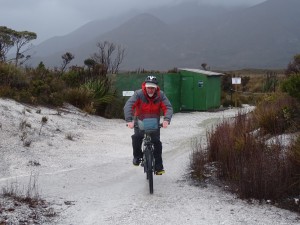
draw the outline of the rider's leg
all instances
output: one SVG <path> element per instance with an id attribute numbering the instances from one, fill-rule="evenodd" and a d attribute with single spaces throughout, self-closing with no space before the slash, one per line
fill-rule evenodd
<path id="1" fill-rule="evenodd" d="M 142 143 L 143 139 L 143 135 L 139 130 L 139 129 L 134 128 L 134 134 L 130 137 L 132 137 L 133 156 L 135 158 L 142 158 L 143 156 L 141 148 Z"/>
<path id="2" fill-rule="evenodd" d="M 155 165 L 155 169 L 156 171 L 161 170 L 163 170 L 163 166 L 162 153 L 162 144 L 160 140 L 160 131 L 153 133 L 151 139 L 154 145 L 154 151 Z"/>

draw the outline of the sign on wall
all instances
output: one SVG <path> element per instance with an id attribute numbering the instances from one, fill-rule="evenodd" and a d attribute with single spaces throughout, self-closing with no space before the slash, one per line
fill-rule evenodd
<path id="1" fill-rule="evenodd" d="M 201 88 L 203 87 L 204 83 L 202 80 L 199 80 L 198 83 L 198 87 Z"/>
<path id="2" fill-rule="evenodd" d="M 233 77 L 232 80 L 232 84 L 241 84 L 241 78 L 239 77 Z"/>
<path id="3" fill-rule="evenodd" d="M 134 91 L 123 91 L 122 94 L 124 96 L 132 96 L 134 93 Z"/>

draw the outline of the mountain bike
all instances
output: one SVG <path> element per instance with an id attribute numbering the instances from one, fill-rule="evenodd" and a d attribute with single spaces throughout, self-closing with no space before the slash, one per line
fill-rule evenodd
<path id="1" fill-rule="evenodd" d="M 141 165 L 144 169 L 144 173 L 146 173 L 146 177 L 149 183 L 149 188 L 150 194 L 153 194 L 153 176 L 155 173 L 155 166 L 154 149 L 154 145 L 151 140 L 151 133 L 155 132 L 162 127 L 162 124 L 158 124 L 157 119 L 150 118 L 148 119 L 149 118 L 145 119 L 141 122 L 139 121 L 138 123 L 139 129 L 144 130 L 143 146 L 142 153 L 143 151 L 143 156 L 142 160 Z"/>

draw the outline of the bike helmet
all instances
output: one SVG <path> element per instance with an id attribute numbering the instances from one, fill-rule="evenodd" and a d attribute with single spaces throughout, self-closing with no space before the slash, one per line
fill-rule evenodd
<path id="1" fill-rule="evenodd" d="M 157 85 L 158 85 L 158 82 L 156 76 L 155 76 L 149 75 L 151 76 L 147 76 L 145 80 L 145 83 L 151 83 Z"/>

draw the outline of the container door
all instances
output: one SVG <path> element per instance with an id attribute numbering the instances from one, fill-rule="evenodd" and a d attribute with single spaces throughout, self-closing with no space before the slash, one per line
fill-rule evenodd
<path id="1" fill-rule="evenodd" d="M 194 103 L 194 99 L 193 94 L 194 93 L 193 86 L 193 77 L 188 76 L 184 76 L 182 77 L 181 88 L 181 110 L 193 110 Z"/>

